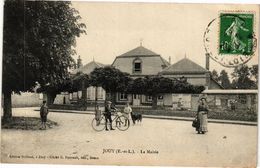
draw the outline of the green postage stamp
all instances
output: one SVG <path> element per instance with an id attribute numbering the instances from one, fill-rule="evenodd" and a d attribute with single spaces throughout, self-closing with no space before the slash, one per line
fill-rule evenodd
<path id="1" fill-rule="evenodd" d="M 220 11 L 219 16 L 214 19 L 208 24 L 204 33 L 204 46 L 206 51 L 206 55 L 210 56 L 214 60 L 220 64 L 225 67 L 235 67 L 244 64 L 250 60 L 255 54 L 257 46 L 257 40 L 255 32 L 256 27 L 255 26 L 256 23 L 255 18 L 255 13 L 248 11 Z"/>
<path id="2" fill-rule="evenodd" d="M 220 23 L 219 42 L 220 40 L 219 53 L 222 54 L 233 54 L 252 55 L 253 53 L 253 32 L 254 16 L 253 14 L 249 14 L 239 13 L 235 14 L 221 13 L 220 16 Z"/>

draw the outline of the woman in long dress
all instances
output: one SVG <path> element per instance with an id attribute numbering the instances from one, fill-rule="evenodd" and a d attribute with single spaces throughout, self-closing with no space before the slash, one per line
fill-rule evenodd
<path id="1" fill-rule="evenodd" d="M 208 133 L 208 127 L 207 129 L 208 122 L 207 118 L 209 117 L 207 117 L 208 113 L 208 106 L 206 102 L 206 98 L 202 97 L 204 98 L 199 99 L 201 100 L 199 106 L 198 105 L 198 110 L 197 114 L 199 122 L 199 126 L 200 127 L 196 128 L 196 130 L 198 133 L 199 135 L 200 133 L 205 134 L 207 131 Z"/>

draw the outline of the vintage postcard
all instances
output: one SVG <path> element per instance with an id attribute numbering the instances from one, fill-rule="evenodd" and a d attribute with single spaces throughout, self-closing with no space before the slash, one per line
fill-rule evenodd
<path id="1" fill-rule="evenodd" d="M 180 166 L 213 167 L 257 167 L 258 118 L 258 72 L 260 4 L 206 4 L 95 2 L 71 1 L 39 1 L 5 0 L 4 5 L 3 28 L 2 90 L 1 117 L 1 163 L 36 164 L 110 165 L 129 166 Z"/>

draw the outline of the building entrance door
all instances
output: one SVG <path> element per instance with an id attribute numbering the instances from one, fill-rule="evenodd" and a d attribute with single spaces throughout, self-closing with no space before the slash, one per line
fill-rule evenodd
<path id="1" fill-rule="evenodd" d="M 133 106 L 140 106 L 140 100 L 141 96 L 137 94 L 133 94 Z"/>

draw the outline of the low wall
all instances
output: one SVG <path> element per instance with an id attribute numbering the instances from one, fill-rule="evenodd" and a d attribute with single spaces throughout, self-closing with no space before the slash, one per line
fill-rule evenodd
<path id="1" fill-rule="evenodd" d="M 24 92 L 19 95 L 20 94 L 12 94 L 12 107 L 36 107 L 41 105 L 43 100 L 43 97 L 38 93 Z"/>
<path id="2" fill-rule="evenodd" d="M 256 122 L 257 120 L 257 113 L 255 112 L 238 109 L 236 111 L 226 110 L 225 111 L 214 109 L 209 109 L 208 118 L 212 119 L 229 120 L 247 121 L 251 121 Z M 134 113 L 138 113 L 146 115 L 172 116 L 183 117 L 190 117 L 194 118 L 197 112 L 196 111 L 180 110 L 173 110 L 169 108 L 163 108 L 153 109 L 150 107 L 132 107 L 132 109 Z M 80 107 L 76 105 L 52 105 L 51 104 L 50 109 L 58 109 L 84 111 L 94 111 L 94 107 Z M 117 108 L 122 110 L 124 106 L 116 106 Z M 102 107 L 101 111 L 104 111 L 103 107 Z"/>
<path id="3" fill-rule="evenodd" d="M 92 106 L 86 105 L 88 106 L 76 104 L 62 104 L 64 105 L 58 104 L 51 104 L 53 105 L 49 105 L 49 109 L 54 109 L 65 110 L 69 110 L 84 111 L 91 111 L 95 110 L 95 105 L 90 105 Z M 100 105 L 99 105 L 102 111 L 104 111 L 104 106 Z"/>

